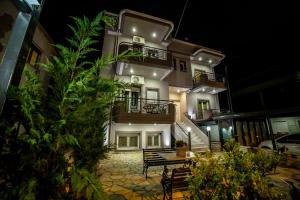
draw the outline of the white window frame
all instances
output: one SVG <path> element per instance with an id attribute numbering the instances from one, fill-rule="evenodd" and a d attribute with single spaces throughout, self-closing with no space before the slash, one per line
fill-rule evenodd
<path id="1" fill-rule="evenodd" d="M 127 133 L 121 132 L 117 133 L 116 138 L 116 146 L 117 150 L 135 150 L 140 149 L 140 132 L 136 132 L 132 131 L 134 132 L 125 132 Z M 127 146 L 125 147 L 119 147 L 119 139 L 120 135 L 122 137 L 127 137 Z M 129 146 L 130 144 L 130 137 L 137 137 L 137 148 L 136 146 L 132 147 L 134 146 Z"/>
<path id="2" fill-rule="evenodd" d="M 147 132 L 146 135 L 146 147 L 149 148 L 160 148 L 162 146 L 161 142 L 162 132 Z M 154 145 L 154 138 L 156 136 L 158 136 L 158 146 Z M 149 146 L 148 143 L 148 137 L 151 136 L 152 143 L 153 145 Z"/>

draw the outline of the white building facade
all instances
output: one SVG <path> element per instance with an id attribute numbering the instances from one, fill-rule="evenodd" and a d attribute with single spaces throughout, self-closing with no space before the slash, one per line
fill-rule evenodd
<path id="1" fill-rule="evenodd" d="M 111 77 L 125 82 L 129 85 L 121 95 L 116 99 L 112 114 L 112 121 L 108 130 L 109 142 L 115 145 L 117 150 L 135 150 L 145 148 L 171 147 L 176 139 L 182 138 L 185 134 L 186 126 L 194 120 L 204 120 L 208 119 L 213 111 L 219 110 L 219 105 L 217 93 L 225 90 L 224 83 L 216 80 L 213 68 L 225 57 L 222 53 L 197 45 L 174 39 L 172 39 L 171 34 L 174 26 L 172 22 L 152 16 L 130 10 L 122 10 L 119 15 L 111 13 L 105 13 L 114 17 L 117 21 L 117 27 L 113 28 L 107 28 L 105 32 L 102 52 L 103 56 L 110 54 L 117 55 L 125 51 L 130 51 L 139 52 L 142 56 L 130 58 L 126 61 L 120 61 L 104 70 L 101 76 Z M 195 136 L 199 138 L 199 145 L 207 147 L 208 143 L 207 135 L 195 126 L 192 130 Z"/>

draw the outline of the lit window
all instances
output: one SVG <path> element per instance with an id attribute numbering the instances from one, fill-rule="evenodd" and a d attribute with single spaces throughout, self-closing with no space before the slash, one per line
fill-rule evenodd
<path id="1" fill-rule="evenodd" d="M 33 67 L 38 68 L 37 65 L 37 64 L 39 61 L 41 55 L 41 51 L 35 46 L 33 44 L 29 50 L 29 52 L 27 58 L 26 63 L 32 66 Z"/>

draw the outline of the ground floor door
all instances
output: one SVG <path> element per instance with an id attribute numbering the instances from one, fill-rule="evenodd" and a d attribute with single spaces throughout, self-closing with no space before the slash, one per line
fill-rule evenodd
<path id="1" fill-rule="evenodd" d="M 179 116 L 181 116 L 180 103 L 181 102 L 174 102 L 176 110 L 176 122 L 180 122 L 181 121 L 181 117 Z"/>
<path id="2" fill-rule="evenodd" d="M 162 133 L 160 132 L 147 132 L 146 135 L 146 140 L 147 148 L 160 148 L 161 146 L 161 142 L 162 138 L 161 140 L 162 136 L 161 138 Z"/>

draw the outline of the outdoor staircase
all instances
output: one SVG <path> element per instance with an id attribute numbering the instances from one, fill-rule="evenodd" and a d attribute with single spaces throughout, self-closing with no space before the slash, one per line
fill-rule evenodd
<path id="1" fill-rule="evenodd" d="M 178 122 L 176 123 L 175 132 L 176 132 L 175 137 L 176 140 L 183 140 L 187 142 L 188 142 L 188 138 L 187 127 L 191 127 L 192 128 L 191 133 L 191 147 L 193 152 L 203 152 L 207 150 L 208 150 L 208 143 L 205 142 L 205 136 L 208 137 L 198 128 L 192 127 L 188 124 L 183 121 L 182 122 Z M 201 131 L 201 133 L 198 132 Z"/>

